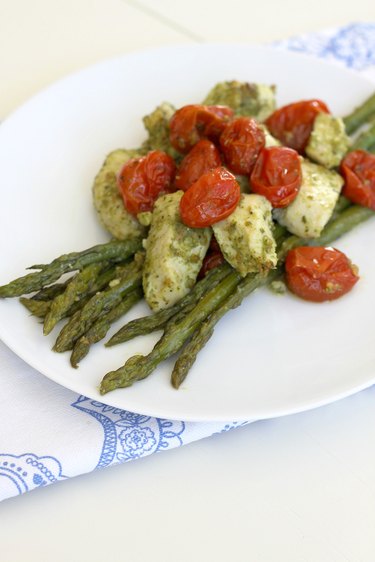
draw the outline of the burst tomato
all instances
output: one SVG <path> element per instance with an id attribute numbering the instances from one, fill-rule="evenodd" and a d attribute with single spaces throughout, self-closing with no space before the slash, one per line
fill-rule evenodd
<path id="1" fill-rule="evenodd" d="M 265 122 L 272 135 L 278 139 L 285 145 L 296 150 L 301 153 L 304 153 L 305 148 L 309 139 L 314 123 L 316 116 L 321 112 L 329 113 L 329 110 L 325 103 L 319 100 L 315 99 L 297 102 L 282 107 L 276 110 Z"/>
<path id="2" fill-rule="evenodd" d="M 141 212 L 151 211 L 158 196 L 163 193 L 173 191 L 172 187 L 175 171 L 175 164 L 172 158 L 162 151 L 156 150 L 148 153 L 146 156 L 130 160 L 123 166 L 118 175 L 118 186 L 123 199 L 125 208 L 132 214 L 135 215 Z"/>
<path id="3" fill-rule="evenodd" d="M 217 252 L 208 252 L 204 258 L 201 268 L 198 275 L 198 279 L 203 279 L 211 269 L 213 269 L 224 263 L 224 257 L 220 250 Z"/>
<path id="4" fill-rule="evenodd" d="M 214 233 L 211 238 L 210 244 L 206 255 L 203 262 L 201 269 L 199 273 L 198 278 L 203 278 L 207 274 L 209 270 L 214 268 L 220 265 L 225 261 L 219 245 L 216 239 Z"/>
<path id="5" fill-rule="evenodd" d="M 349 153 L 343 160 L 341 164 L 341 172 L 344 177 L 345 181 L 343 192 L 344 195 L 353 202 L 370 208 L 375 210 L 375 155 L 369 153 L 362 150 L 357 150 Z"/>
<path id="6" fill-rule="evenodd" d="M 263 131 L 254 119 L 249 117 L 240 117 L 227 124 L 220 137 L 220 146 L 225 158 L 225 162 L 232 171 L 237 174 L 249 175 L 261 150 L 265 145 L 265 136 Z"/>
<path id="7" fill-rule="evenodd" d="M 224 128 L 226 124 L 233 116 L 233 110 L 226 106 L 187 105 L 177 110 L 170 120 L 170 141 L 173 147 L 181 153 L 185 154 L 200 140 L 207 137 L 211 140 L 217 140 Z"/>
<path id="8" fill-rule="evenodd" d="M 220 247 L 215 236 L 216 235 L 212 235 L 209 247 L 209 251 L 213 251 L 211 252 L 217 251 L 221 251 Z"/>
<path id="9" fill-rule="evenodd" d="M 198 142 L 183 159 L 179 168 L 176 173 L 175 180 L 175 187 L 185 191 L 206 172 L 218 167 L 221 165 L 221 158 L 218 150 L 212 142 L 206 139 L 203 139 Z"/>
<path id="10" fill-rule="evenodd" d="M 190 227 L 196 228 L 209 226 L 229 216 L 234 210 L 238 204 L 240 197 L 240 187 L 234 176 L 227 170 L 223 167 L 219 167 L 202 175 L 183 195 L 180 202 L 180 212 L 183 223 Z"/>
<path id="11" fill-rule="evenodd" d="M 288 286 L 291 291 L 303 299 L 316 302 L 322 302 L 336 299 L 350 291 L 359 278 L 357 270 L 351 263 L 345 254 L 336 249 L 320 247 L 306 247 L 297 247 L 289 252 L 285 261 L 286 281 Z"/>
<path id="12" fill-rule="evenodd" d="M 224 262 L 224 258 L 222 252 L 219 250 L 215 250 L 213 251 L 209 250 L 204 259 L 198 277 L 200 279 L 204 277 L 210 270 L 219 266 Z"/>
<path id="13" fill-rule="evenodd" d="M 290 204 L 294 200 L 298 193 L 302 180 L 302 175 L 300 158 L 298 154 L 295 150 L 285 147 L 273 146 L 275 147 L 264 148 L 260 153 L 250 177 L 250 183 L 252 191 L 265 197 L 270 201 L 273 207 L 284 207 Z"/>

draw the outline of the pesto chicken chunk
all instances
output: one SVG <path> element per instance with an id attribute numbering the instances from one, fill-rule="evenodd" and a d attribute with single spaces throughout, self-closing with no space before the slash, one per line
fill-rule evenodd
<path id="1" fill-rule="evenodd" d="M 305 150 L 307 156 L 312 160 L 328 168 L 333 168 L 339 165 L 342 159 L 348 150 L 350 144 L 350 140 L 346 133 L 343 120 L 324 112 L 320 112 L 315 119 L 312 131 L 310 135 L 308 143 Z"/>
<path id="2" fill-rule="evenodd" d="M 291 204 L 287 207 L 274 210 L 274 217 L 279 223 L 287 228 L 292 233 L 303 238 L 314 238 L 318 237 L 331 217 L 341 191 L 344 181 L 342 177 L 337 173 L 324 167 L 304 159 L 301 164 L 302 168 L 302 183 L 297 196 Z"/>
<path id="3" fill-rule="evenodd" d="M 254 194 L 242 194 L 240 201 L 234 212 L 225 219 L 212 226 L 215 237 L 225 258 L 243 277 L 249 273 L 264 272 L 275 267 L 277 263 L 276 244 L 272 232 L 272 225 L 271 204 L 262 196 Z"/>
<path id="4" fill-rule="evenodd" d="M 94 205 L 101 223 L 108 232 L 116 239 L 123 240 L 144 234 L 145 228 L 139 223 L 137 219 L 126 210 L 124 206 L 123 201 L 118 189 L 116 175 L 124 164 L 129 160 L 140 155 L 136 150 L 130 150 L 119 149 L 112 152 L 108 155 L 95 179 L 93 187 L 93 195 Z"/>
<path id="5" fill-rule="evenodd" d="M 151 225 L 148 237 L 145 243 L 146 255 L 143 273 L 143 286 L 145 298 L 151 309 L 155 311 L 170 307 L 189 292 L 194 285 L 210 242 L 212 232 L 210 228 L 191 228 L 184 225 L 180 218 L 179 206 L 183 191 L 173 193 L 160 196 L 156 202 L 153 212 Z"/>
<path id="6" fill-rule="evenodd" d="M 272 114 L 276 107 L 275 92 L 275 87 L 263 84 L 251 83 L 236 81 L 227 81 L 216 84 L 210 91 L 202 103 L 209 105 L 226 105 L 232 108 L 237 116 L 250 116 L 262 121 Z"/>

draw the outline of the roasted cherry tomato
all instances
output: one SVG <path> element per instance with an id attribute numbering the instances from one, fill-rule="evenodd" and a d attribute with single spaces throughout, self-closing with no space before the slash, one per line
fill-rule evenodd
<path id="1" fill-rule="evenodd" d="M 213 251 L 221 251 L 220 247 L 216 239 L 215 235 L 212 235 L 209 247 L 209 251 L 215 252 Z"/>
<path id="2" fill-rule="evenodd" d="M 221 159 L 219 151 L 213 143 L 207 139 L 203 139 L 198 142 L 183 159 L 179 168 L 176 173 L 175 180 L 175 187 L 185 191 L 206 172 L 218 167 L 221 165 Z"/>
<path id="3" fill-rule="evenodd" d="M 344 195 L 353 202 L 370 208 L 375 210 L 375 155 L 369 153 L 362 150 L 356 150 L 349 153 L 343 160 L 341 164 L 341 172 L 344 177 L 345 181 L 343 192 Z"/>
<path id="4" fill-rule="evenodd" d="M 172 187 L 175 173 L 175 164 L 173 159 L 165 153 L 158 150 L 149 152 L 145 157 L 133 159 L 127 162 L 120 171 L 117 179 L 119 189 L 123 199 L 125 208 L 133 215 L 146 211 L 151 211 L 158 196 L 162 193 L 173 191 Z"/>
<path id="5" fill-rule="evenodd" d="M 296 150 L 303 154 L 309 139 L 317 114 L 321 112 L 329 113 L 329 109 L 323 101 L 313 99 L 294 103 L 284 106 L 275 111 L 265 122 L 272 135 L 279 139 L 283 144 Z"/>
<path id="6" fill-rule="evenodd" d="M 203 278 L 210 270 L 219 266 L 225 261 L 222 252 L 219 250 L 211 251 L 209 250 L 206 255 L 203 261 L 201 269 L 198 275 L 199 279 Z"/>
<path id="7" fill-rule="evenodd" d="M 218 139 L 226 124 L 233 116 L 233 110 L 226 106 L 186 105 L 175 112 L 170 121 L 170 140 L 173 147 L 180 152 L 184 154 L 188 152 L 198 141 L 204 138 L 208 138 L 212 140 Z"/>
<path id="8" fill-rule="evenodd" d="M 336 249 L 320 247 L 309 247 L 299 247 L 290 251 L 287 255 L 285 265 L 287 285 L 291 291 L 303 299 L 316 302 L 322 302 L 337 299 L 351 290 L 359 278 L 357 269 L 343 253 Z"/>
<path id="9" fill-rule="evenodd" d="M 220 146 L 224 155 L 225 161 L 228 166 L 234 173 L 238 174 L 249 175 L 261 150 L 265 145 L 265 136 L 263 131 L 254 119 L 249 117 L 240 117 L 227 124 L 220 137 Z"/>
<path id="10" fill-rule="evenodd" d="M 224 167 L 219 167 L 202 175 L 183 195 L 180 202 L 180 212 L 183 223 L 190 227 L 196 228 L 209 226 L 229 216 L 234 210 L 238 204 L 240 197 L 240 187 L 234 176 Z"/>
<path id="11" fill-rule="evenodd" d="M 273 146 L 275 147 L 264 148 L 260 153 L 250 177 L 250 183 L 252 191 L 265 197 L 270 201 L 273 207 L 284 207 L 290 204 L 294 200 L 298 193 L 302 180 L 302 175 L 300 158 L 298 154 L 295 150 L 285 147 Z"/>

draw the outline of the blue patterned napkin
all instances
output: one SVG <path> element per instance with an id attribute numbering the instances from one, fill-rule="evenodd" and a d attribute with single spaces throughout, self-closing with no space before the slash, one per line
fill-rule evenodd
<path id="1" fill-rule="evenodd" d="M 152 418 L 105 405 L 65 389 L 47 379 L 27 365 L 0 342 L 0 385 L 2 390 L 0 398 L 0 500 L 61 480 L 111 465 L 128 461 L 183 445 L 213 434 L 226 431 L 244 423 L 189 423 Z M 375 24 L 353 24 L 342 28 L 303 36 L 276 43 L 274 47 L 312 54 L 355 69 L 375 80 Z"/>

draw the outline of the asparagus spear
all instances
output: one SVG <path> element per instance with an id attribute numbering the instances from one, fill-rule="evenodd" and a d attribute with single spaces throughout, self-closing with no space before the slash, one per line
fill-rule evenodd
<path id="1" fill-rule="evenodd" d="M 141 259 L 136 259 L 129 264 L 119 269 L 119 274 L 118 278 L 111 281 L 109 288 L 94 295 L 81 310 L 72 316 L 70 320 L 61 331 L 57 339 L 53 349 L 58 352 L 62 352 L 72 349 L 76 341 L 87 332 L 99 317 L 118 305 L 125 295 L 141 285 L 142 277 L 143 254 Z"/>
<path id="2" fill-rule="evenodd" d="M 187 376 L 188 372 L 194 363 L 199 352 L 213 335 L 215 326 L 222 316 L 231 309 L 239 306 L 244 298 L 256 289 L 275 280 L 279 276 L 280 268 L 271 270 L 267 276 L 256 274 L 246 276 L 237 286 L 231 295 L 229 295 L 222 305 L 203 321 L 194 333 L 190 341 L 186 344 L 176 362 L 171 377 L 171 383 L 174 388 L 178 389 Z"/>
<path id="3" fill-rule="evenodd" d="M 156 368 L 159 363 L 179 350 L 185 342 L 192 334 L 199 324 L 203 320 L 225 300 L 238 284 L 241 278 L 240 274 L 233 270 L 215 287 L 206 293 L 193 309 L 182 319 L 178 323 L 173 325 L 170 329 L 166 329 L 163 336 L 157 343 L 149 355 L 145 356 L 141 355 L 137 355 L 132 357 L 121 367 L 115 371 L 112 371 L 106 374 L 101 383 L 100 392 L 104 394 L 117 388 L 130 386 L 136 381 L 144 379 Z"/>
<path id="4" fill-rule="evenodd" d="M 347 116 L 343 118 L 344 122 L 346 131 L 349 135 L 353 133 L 361 127 L 375 113 L 375 94 L 374 94 Z"/>
<path id="5" fill-rule="evenodd" d="M 140 335 L 144 335 L 163 328 L 170 319 L 187 306 L 191 305 L 195 305 L 206 291 L 214 286 L 219 282 L 231 271 L 231 267 L 227 263 L 222 265 L 210 271 L 202 280 L 198 281 L 189 293 L 174 305 L 169 308 L 161 310 L 151 315 L 136 319 L 126 324 L 118 332 L 117 331 L 105 345 L 109 347 L 129 340 Z"/>
<path id="6" fill-rule="evenodd" d="M 358 137 L 355 141 L 351 147 L 351 150 L 356 150 L 360 149 L 363 150 L 368 150 L 372 148 L 375 143 L 375 119 L 373 119 L 371 124 L 370 124 L 369 128 L 360 135 Z"/>
<path id="7" fill-rule="evenodd" d="M 75 270 L 79 270 L 92 263 L 104 262 L 108 260 L 114 262 L 123 261 L 143 247 L 141 238 L 135 238 L 124 241 L 112 241 L 108 243 L 95 246 L 81 252 L 75 252 L 58 257 L 40 271 L 31 273 L 12 281 L 6 285 L 0 286 L 0 298 L 14 297 L 40 290 L 43 287 L 52 283 L 65 273 Z"/>
<path id="8" fill-rule="evenodd" d="M 70 359 L 71 364 L 74 368 L 78 368 L 78 364 L 88 353 L 91 345 L 99 341 L 105 337 L 112 323 L 128 312 L 136 303 L 140 301 L 143 296 L 143 292 L 140 286 L 125 296 L 118 306 L 112 309 L 106 314 L 98 318 L 88 331 L 76 341 Z"/>
<path id="9" fill-rule="evenodd" d="M 20 301 L 27 309 L 33 316 L 44 319 L 48 313 L 50 309 L 52 301 L 34 300 L 31 298 L 20 297 Z"/>
<path id="10" fill-rule="evenodd" d="M 65 283 L 58 283 L 42 289 L 31 298 L 20 297 L 20 302 L 36 317 L 44 318 L 50 310 L 54 297 L 63 292 L 67 287 L 71 279 L 70 279 Z M 73 315 L 76 311 L 81 309 L 88 302 L 89 298 L 97 292 L 103 289 L 110 281 L 116 277 L 119 266 L 113 266 L 103 271 L 95 280 L 89 291 L 85 294 L 81 294 L 79 300 L 75 301 L 68 310 L 64 313 L 63 317 L 68 317 Z M 47 299 L 49 295 L 51 299 Z"/>
<path id="11" fill-rule="evenodd" d="M 359 206 L 353 206 L 343 211 L 339 217 L 326 226 L 321 236 L 315 240 L 305 240 L 292 236 L 285 240 L 280 249 L 279 254 L 279 265 L 277 269 L 271 271 L 266 278 L 258 276 L 252 278 L 248 276 L 242 281 L 239 284 L 235 290 L 220 307 L 215 310 L 198 328 L 184 348 L 176 362 L 172 373 L 171 380 L 172 386 L 177 389 L 185 379 L 199 352 L 204 346 L 213 334 L 215 325 L 228 311 L 240 305 L 243 299 L 257 288 L 263 285 L 268 284 L 277 278 L 281 270 L 281 266 L 289 250 L 297 246 L 304 245 L 311 245 L 324 246 L 331 243 L 339 237 L 370 217 L 374 216 L 374 212 L 367 208 Z"/>
<path id="12" fill-rule="evenodd" d="M 64 317 L 73 304 L 79 300 L 82 295 L 86 294 L 93 286 L 98 275 L 103 268 L 103 263 L 95 263 L 89 265 L 84 268 L 74 276 L 64 292 L 56 297 L 52 302 L 49 310 L 44 320 L 43 331 L 44 335 L 48 335 L 59 321 L 60 319 Z"/>
<path id="13" fill-rule="evenodd" d="M 332 215 L 329 222 L 337 218 L 340 213 L 352 205 L 352 204 L 349 199 L 342 195 L 340 195 L 340 196 L 333 211 Z"/>
<path id="14" fill-rule="evenodd" d="M 43 288 L 39 291 L 33 295 L 32 299 L 35 301 L 49 301 L 53 300 L 56 296 L 60 295 L 66 288 L 69 280 L 63 283 L 56 283 L 52 285 Z"/>

